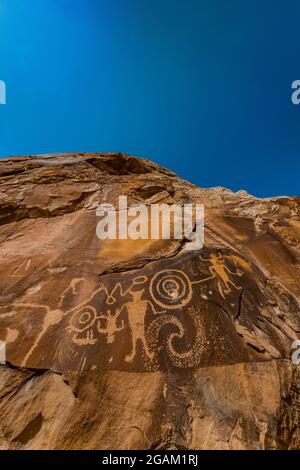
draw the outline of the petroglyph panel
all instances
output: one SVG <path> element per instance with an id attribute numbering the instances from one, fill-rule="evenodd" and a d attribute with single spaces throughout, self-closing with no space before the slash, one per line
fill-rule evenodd
<path id="1" fill-rule="evenodd" d="M 168 260 L 149 263 L 146 268 L 122 273 L 109 274 L 98 278 L 75 277 L 64 279 L 64 283 L 53 280 L 53 292 L 60 286 L 60 295 L 41 298 L 41 293 L 35 291 L 11 305 L 0 305 L 0 339 L 8 340 L 8 354 L 14 355 L 14 350 L 22 351 L 22 366 L 33 367 L 51 367 L 58 370 L 110 369 L 147 371 L 194 368 L 206 365 L 250 360 L 249 343 L 251 336 L 250 319 L 257 318 L 264 306 L 258 287 L 254 289 L 254 278 L 257 274 L 244 259 L 227 251 L 205 249 L 200 252 L 181 255 Z M 272 345 L 266 346 L 266 338 L 260 351 L 272 351 Z M 54 351 L 50 350 L 49 344 L 55 345 Z M 259 349 L 258 342 L 253 340 L 253 344 Z"/>

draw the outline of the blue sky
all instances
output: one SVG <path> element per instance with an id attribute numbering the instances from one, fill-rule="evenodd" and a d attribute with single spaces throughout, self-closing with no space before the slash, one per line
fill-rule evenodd
<path id="1" fill-rule="evenodd" d="M 11 155 L 76 151 L 118 151 L 152 159 L 202 187 L 221 185 L 235 190 L 244 189 L 258 196 L 299 195 L 300 151 L 300 108 L 291 103 L 291 82 L 300 78 L 299 43 L 300 1 L 250 0 L 50 0 L 0 0 L 0 78 L 7 84 L 7 104 L 0 107 L 0 157 Z"/>

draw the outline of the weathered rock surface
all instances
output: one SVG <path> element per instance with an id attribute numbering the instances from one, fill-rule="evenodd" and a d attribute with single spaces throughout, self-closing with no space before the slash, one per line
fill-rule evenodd
<path id="1" fill-rule="evenodd" d="M 258 199 L 242 191 L 235 193 L 222 188 L 201 189 L 181 179 L 171 172 L 149 161 L 114 153 L 108 154 L 70 154 L 21 157 L 0 160 L 0 339 L 6 343 L 7 364 L 0 366 L 0 449 L 265 449 L 300 448 L 300 366 L 291 364 L 292 342 L 300 337 L 300 198 L 285 197 Z M 96 235 L 96 207 L 103 202 L 116 204 L 119 195 L 127 195 L 129 203 L 196 203 L 205 205 L 205 245 L 201 251 L 186 251 L 188 240 L 99 240 Z"/>

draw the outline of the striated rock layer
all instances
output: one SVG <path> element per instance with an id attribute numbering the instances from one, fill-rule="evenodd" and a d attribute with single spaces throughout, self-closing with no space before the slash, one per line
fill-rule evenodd
<path id="1" fill-rule="evenodd" d="M 0 340 L 5 341 L 7 362 L 0 367 L 0 449 L 300 449 L 300 366 L 293 365 L 291 358 L 293 340 L 300 339 L 299 286 L 300 262 L 300 198 L 284 197 L 258 199 L 242 191 L 235 193 L 223 188 L 201 189 L 181 179 L 171 172 L 149 161 L 115 153 L 103 154 L 68 154 L 0 159 Z M 187 251 L 187 240 L 99 240 L 96 235 L 96 207 L 103 202 L 118 205 L 118 195 L 127 195 L 128 203 L 205 204 L 205 244 L 202 250 Z"/>

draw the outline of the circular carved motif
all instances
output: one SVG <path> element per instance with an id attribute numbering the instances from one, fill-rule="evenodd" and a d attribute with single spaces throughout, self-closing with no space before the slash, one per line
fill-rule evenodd
<path id="1" fill-rule="evenodd" d="M 95 321 L 97 316 L 97 312 L 96 311 L 93 307 L 89 306 L 87 306 L 83 307 L 74 313 L 71 319 L 70 327 L 72 331 L 77 332 L 82 332 L 89 328 L 93 325 Z"/>
<path id="2" fill-rule="evenodd" d="M 192 297 L 192 288 L 191 283 L 187 275 L 183 271 L 172 269 L 170 270 L 164 270 L 155 274 L 151 280 L 150 285 L 150 293 L 155 303 L 161 307 L 168 309 L 177 309 L 186 306 L 190 301 Z"/>

